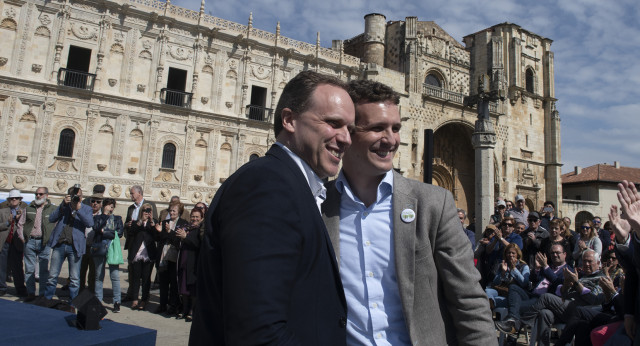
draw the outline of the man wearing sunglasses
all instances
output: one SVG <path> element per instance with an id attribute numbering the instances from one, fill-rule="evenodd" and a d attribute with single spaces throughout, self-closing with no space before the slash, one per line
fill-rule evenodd
<path id="1" fill-rule="evenodd" d="M 6 294 L 7 287 L 6 284 L 7 270 L 11 268 L 17 295 L 26 298 L 27 294 L 24 282 L 23 259 L 24 244 L 23 229 L 25 218 L 24 208 L 21 207 L 22 196 L 19 190 L 14 189 L 10 191 L 7 199 L 8 207 L 0 209 L 1 214 L 0 218 L 0 296 Z"/>
<path id="2" fill-rule="evenodd" d="M 26 288 L 28 293 L 27 302 L 35 299 L 35 271 L 37 266 L 39 273 L 39 295 L 44 297 L 45 293 L 46 283 L 49 273 L 49 260 L 51 252 L 51 248 L 47 245 L 54 227 L 56 223 L 49 222 L 49 216 L 57 208 L 48 200 L 48 188 L 44 187 L 38 187 L 35 193 L 35 198 L 26 209 L 26 218 L 24 227 L 25 247 L 24 255 Z"/>

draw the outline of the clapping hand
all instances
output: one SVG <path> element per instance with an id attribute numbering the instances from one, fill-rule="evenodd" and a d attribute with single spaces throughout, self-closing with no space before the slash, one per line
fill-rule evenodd
<path id="1" fill-rule="evenodd" d="M 614 286 L 613 281 L 609 276 L 608 273 L 604 276 L 600 277 L 599 281 L 599 285 L 602 287 L 603 291 L 609 295 L 611 295 L 615 294 L 616 290 Z"/>
<path id="2" fill-rule="evenodd" d="M 535 257 L 535 261 L 537 266 L 540 268 L 546 268 L 548 263 L 546 255 L 541 252 L 538 252 Z"/>
<path id="3" fill-rule="evenodd" d="M 624 180 L 618 184 L 618 191 L 617 196 L 622 208 L 622 218 L 626 219 L 637 235 L 640 235 L 640 196 L 634 184 Z"/>
<path id="4" fill-rule="evenodd" d="M 508 271 L 508 267 L 507 263 L 503 260 L 501 264 L 501 267 L 502 271 L 506 273 Z"/>
<path id="5" fill-rule="evenodd" d="M 573 272 L 569 269 L 564 267 L 563 272 L 565 284 L 572 284 L 578 282 L 578 274 Z"/>

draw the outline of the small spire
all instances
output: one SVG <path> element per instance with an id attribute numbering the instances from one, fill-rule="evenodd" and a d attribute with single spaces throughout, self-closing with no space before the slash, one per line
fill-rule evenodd
<path id="1" fill-rule="evenodd" d="M 250 11 L 248 26 L 251 27 L 252 27 L 253 21 L 252 11 L 251 13 Z"/>
<path id="2" fill-rule="evenodd" d="M 316 45 L 319 46 L 320 46 L 320 33 L 318 30 L 317 35 Z"/>
<path id="3" fill-rule="evenodd" d="M 202 0 L 201 2 L 200 9 L 200 13 L 203 13 L 204 12 L 205 4 L 205 0 Z"/>
<path id="4" fill-rule="evenodd" d="M 280 34 L 280 23 L 278 20 L 276 28 L 276 36 L 279 36 Z"/>

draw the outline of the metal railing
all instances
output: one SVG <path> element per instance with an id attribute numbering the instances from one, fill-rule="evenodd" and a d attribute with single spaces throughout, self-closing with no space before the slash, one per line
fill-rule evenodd
<path id="1" fill-rule="evenodd" d="M 62 85 L 74 88 L 83 89 L 93 91 L 95 79 L 96 75 L 89 73 L 81 71 L 73 70 L 65 68 L 60 68 L 58 74 L 58 85 Z"/>
<path id="2" fill-rule="evenodd" d="M 173 90 L 165 88 L 161 89 L 160 99 L 161 103 L 180 107 L 189 108 L 191 107 L 191 104 L 193 93 L 188 93 L 183 91 Z"/>
<path id="3" fill-rule="evenodd" d="M 270 122 L 271 117 L 273 109 L 261 106 L 255 105 L 246 105 L 246 117 L 251 120 Z"/>
<path id="4" fill-rule="evenodd" d="M 443 89 L 443 88 L 426 84 L 423 84 L 423 96 L 429 96 L 442 99 L 447 100 L 458 103 L 463 103 L 463 99 L 465 95 L 455 92 Z"/>

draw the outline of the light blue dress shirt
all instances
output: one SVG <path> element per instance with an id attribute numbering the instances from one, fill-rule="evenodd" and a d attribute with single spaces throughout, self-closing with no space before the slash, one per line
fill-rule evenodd
<path id="1" fill-rule="evenodd" d="M 345 292 L 348 309 L 347 345 L 407 345 L 411 344 L 404 318 L 398 285 L 395 266 L 392 205 L 393 175 L 389 170 L 378 186 L 376 201 L 368 207 L 354 195 L 342 171 L 336 182 L 336 189 L 341 193 L 340 216 L 340 273 Z"/>

